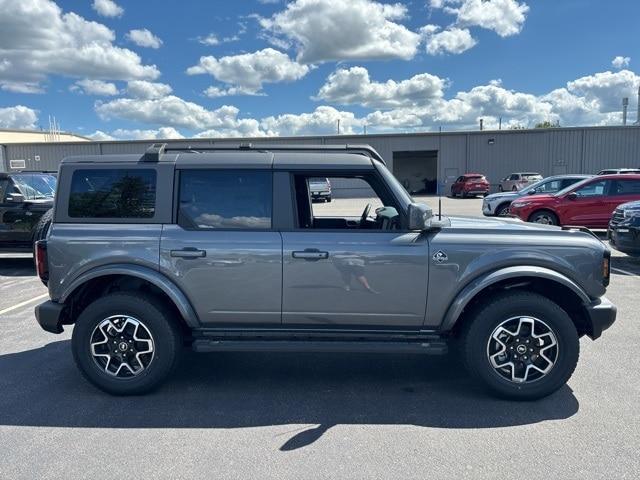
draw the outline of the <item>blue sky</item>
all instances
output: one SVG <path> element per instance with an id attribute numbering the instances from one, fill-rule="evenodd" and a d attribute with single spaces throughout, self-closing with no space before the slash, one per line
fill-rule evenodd
<path id="1" fill-rule="evenodd" d="M 530 127 L 546 119 L 564 126 L 620 124 L 621 97 L 630 97 L 630 122 L 635 122 L 636 94 L 640 81 L 634 63 L 640 61 L 636 39 L 640 2 L 629 0 L 429 0 L 397 2 L 317 0 L 193 1 L 144 3 L 138 0 L 89 0 L 85 2 L 56 0 L 0 0 L 0 128 L 47 128 L 49 115 L 54 115 L 63 129 L 100 139 L 290 135 L 334 133 L 339 119 L 342 133 L 389 132 L 474 129 L 481 117 L 490 129 L 502 118 L 503 127 Z"/>

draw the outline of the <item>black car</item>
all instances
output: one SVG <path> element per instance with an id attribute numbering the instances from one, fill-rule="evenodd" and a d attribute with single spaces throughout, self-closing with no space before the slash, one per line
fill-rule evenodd
<path id="1" fill-rule="evenodd" d="M 34 242 L 40 238 L 52 215 L 48 213 L 52 208 L 57 179 L 55 174 L 40 172 L 21 172 L 17 173 L 0 173 L 0 252 L 20 253 L 25 252 L 32 252 Z"/>
<path id="2" fill-rule="evenodd" d="M 617 250 L 632 256 L 640 256 L 640 201 L 633 201 L 621 205 L 616 208 L 609 223 L 608 234 L 611 246 Z"/>

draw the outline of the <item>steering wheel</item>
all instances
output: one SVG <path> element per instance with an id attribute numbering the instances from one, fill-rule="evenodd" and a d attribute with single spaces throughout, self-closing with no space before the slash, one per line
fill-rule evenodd
<path id="1" fill-rule="evenodd" d="M 360 219 L 359 228 L 365 228 L 367 218 L 368 218 L 371 208 L 371 204 L 369 203 L 365 207 Z"/>

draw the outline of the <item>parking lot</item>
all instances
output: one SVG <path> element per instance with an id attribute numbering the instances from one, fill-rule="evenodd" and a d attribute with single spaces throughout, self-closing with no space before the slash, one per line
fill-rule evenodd
<path id="1" fill-rule="evenodd" d="M 568 386 L 546 399 L 533 403 L 496 400 L 472 383 L 453 357 L 352 354 L 281 354 L 247 353 L 187 354 L 175 376 L 157 392 L 143 397 L 115 398 L 99 392 L 83 380 L 73 364 L 70 348 L 70 328 L 59 337 L 42 331 L 35 322 L 33 307 L 46 296 L 46 289 L 36 277 L 30 256 L 0 256 L 0 279 L 0 479 L 61 477 L 106 478 L 358 478 L 636 478 L 640 469 L 640 415 L 637 402 L 640 398 L 640 329 L 637 310 L 640 287 L 640 260 L 615 253 L 608 296 L 618 307 L 618 320 L 597 343 L 583 338 L 580 363 Z M 443 213 L 455 215 L 480 215 L 480 199 L 443 199 Z M 320 209 L 358 209 L 367 201 L 338 199 Z M 437 198 L 426 199 L 436 212 Z"/>

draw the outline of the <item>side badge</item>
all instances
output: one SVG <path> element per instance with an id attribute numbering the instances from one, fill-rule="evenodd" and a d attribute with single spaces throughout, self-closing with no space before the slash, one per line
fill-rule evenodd
<path id="1" fill-rule="evenodd" d="M 441 264 L 447 261 L 448 257 L 445 252 L 441 251 L 443 250 L 438 250 L 437 252 L 433 254 L 432 258 L 436 263 Z"/>

